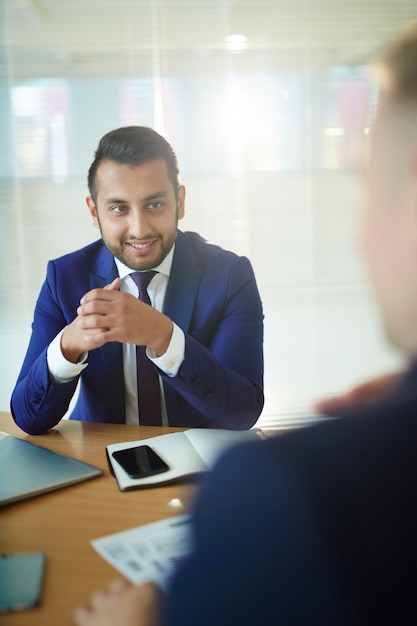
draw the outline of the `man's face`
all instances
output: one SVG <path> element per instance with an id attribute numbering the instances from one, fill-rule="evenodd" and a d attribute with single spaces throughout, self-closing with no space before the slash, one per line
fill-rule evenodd
<path id="1" fill-rule="evenodd" d="M 160 264 L 170 251 L 176 239 L 178 220 L 184 216 L 185 188 L 180 186 L 177 201 L 165 160 L 157 158 L 135 166 L 121 164 L 108 160 L 102 162 L 97 169 L 96 180 L 97 197 L 96 205 L 91 197 L 87 197 L 87 203 L 94 225 L 100 230 L 103 241 L 111 253 L 122 262 L 134 270 L 145 270 L 153 268 Z"/>
<path id="2" fill-rule="evenodd" d="M 371 140 L 369 163 L 367 175 L 367 201 L 362 227 L 362 244 L 377 298 L 382 309 L 388 336 L 397 347 L 409 354 L 417 352 L 417 177 L 413 167 L 414 151 L 417 151 L 417 142 L 413 144 L 413 130 L 403 113 L 397 105 L 387 104 L 380 106 Z"/>

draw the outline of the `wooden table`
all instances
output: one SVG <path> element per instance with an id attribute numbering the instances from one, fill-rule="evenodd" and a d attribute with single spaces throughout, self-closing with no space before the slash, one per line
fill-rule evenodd
<path id="1" fill-rule="evenodd" d="M 92 539 L 152 522 L 184 512 L 189 508 L 196 489 L 195 483 L 191 482 L 121 493 L 109 471 L 105 453 L 106 444 L 138 440 L 182 429 L 90 423 L 66 420 L 44 435 L 28 436 L 15 425 L 9 413 L 0 412 L 0 430 L 50 449 L 90 463 L 103 469 L 104 476 L 0 508 L 0 553 L 39 551 L 45 553 L 47 560 L 42 601 L 42 605 L 35 609 L 18 613 L 0 614 L 0 625 L 5 626 L 66 626 L 72 623 L 72 612 L 75 606 L 86 602 L 94 590 L 105 585 L 121 575 L 102 559 L 89 544 Z M 183 503 L 185 508 L 181 510 L 173 508 L 171 502 L 176 497 Z"/>

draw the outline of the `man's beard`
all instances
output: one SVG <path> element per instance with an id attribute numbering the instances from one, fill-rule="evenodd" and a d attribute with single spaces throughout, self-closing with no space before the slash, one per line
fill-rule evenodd
<path id="1" fill-rule="evenodd" d="M 161 242 L 160 250 L 157 256 L 149 258 L 132 257 L 124 252 L 125 250 L 124 244 L 134 238 L 127 238 L 119 244 L 115 246 L 105 239 L 101 230 L 101 233 L 104 244 L 112 255 L 128 267 L 135 271 L 146 270 L 152 269 L 160 265 L 170 252 L 176 240 L 178 231 L 176 227 L 169 236 L 164 241 L 161 236 L 147 237 L 148 240 L 157 239 Z"/>

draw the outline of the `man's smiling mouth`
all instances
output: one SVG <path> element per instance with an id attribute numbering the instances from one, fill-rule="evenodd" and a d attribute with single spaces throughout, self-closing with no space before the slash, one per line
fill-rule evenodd
<path id="1" fill-rule="evenodd" d="M 135 249 L 140 250 L 146 250 L 146 249 L 151 247 L 157 240 L 158 239 L 154 239 L 154 240 L 143 243 L 126 242 L 127 245 Z"/>

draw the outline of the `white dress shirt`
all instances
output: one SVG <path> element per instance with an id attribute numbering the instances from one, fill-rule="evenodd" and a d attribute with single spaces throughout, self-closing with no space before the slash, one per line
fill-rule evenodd
<path id="1" fill-rule="evenodd" d="M 47 352 L 47 361 L 50 374 L 57 384 L 67 382 L 80 374 L 88 365 L 87 361 L 88 353 L 84 353 L 76 364 L 67 361 L 61 352 L 61 340 L 62 330 L 49 345 Z M 136 345 L 130 344 L 122 344 L 124 373 L 126 424 L 139 424 L 136 371 Z M 148 347 L 147 355 L 165 374 L 171 377 L 176 375 L 184 359 L 185 353 L 185 337 L 183 331 L 173 322 L 173 332 L 169 346 L 164 355 L 157 357 Z M 170 274 L 175 246 L 158 267 L 153 268 L 157 273 L 149 283 L 147 290 L 152 306 L 159 311 L 163 310 L 165 296 Z M 133 270 L 125 265 L 117 259 L 115 261 L 119 275 L 123 282 L 119 290 L 138 297 L 138 288 L 130 276 Z M 168 422 L 162 382 L 160 378 L 161 394 L 161 409 L 162 425 L 168 426 Z"/>

